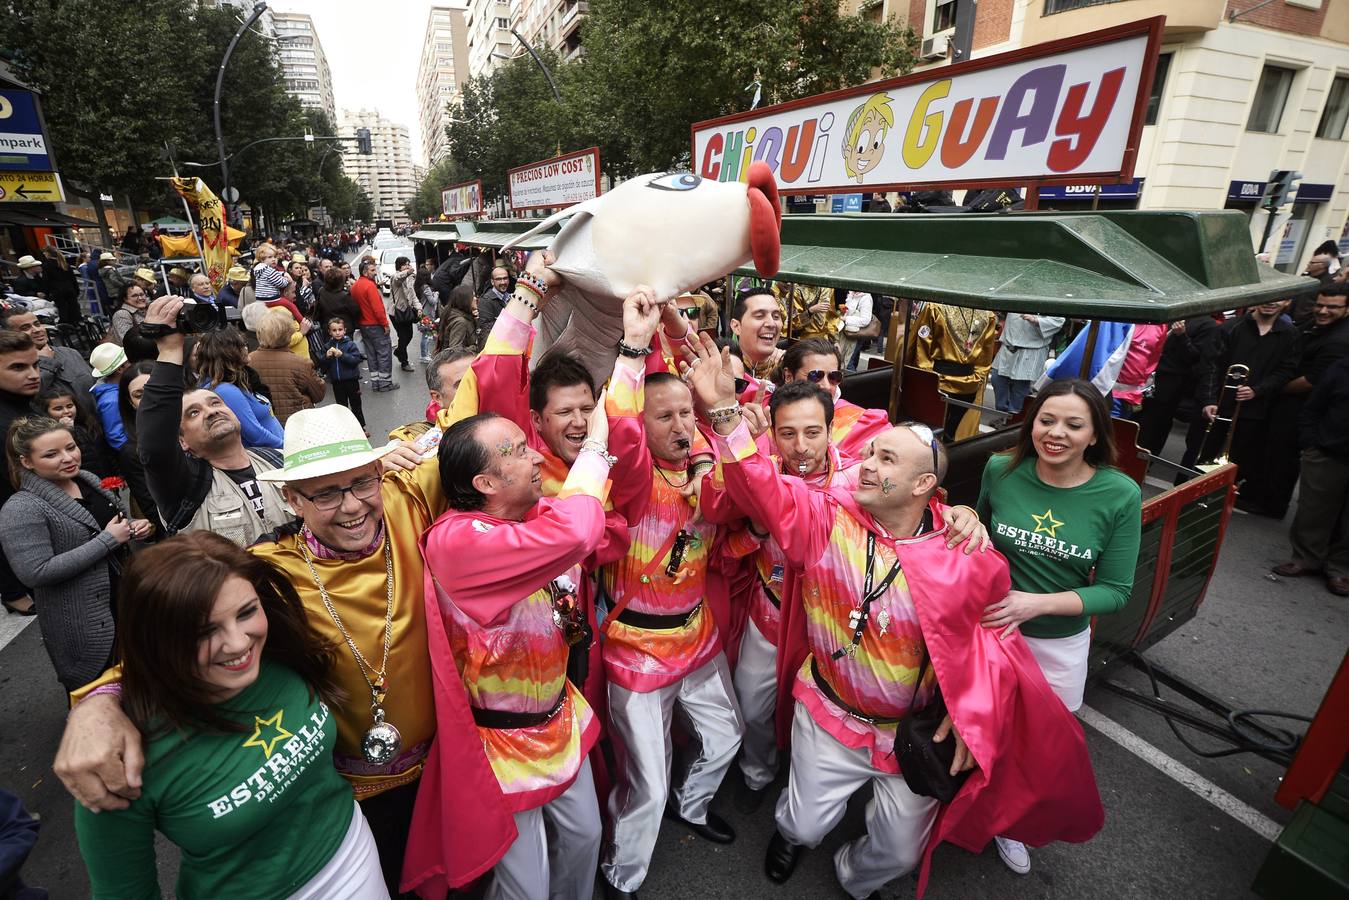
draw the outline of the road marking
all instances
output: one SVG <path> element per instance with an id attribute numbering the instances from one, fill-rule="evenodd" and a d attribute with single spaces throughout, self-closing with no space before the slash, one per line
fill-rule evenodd
<path id="1" fill-rule="evenodd" d="M 0 620 L 0 651 L 27 627 L 36 621 L 36 616 L 22 616 L 6 614 Z"/>
<path id="2" fill-rule="evenodd" d="M 1078 717 L 1103 735 L 1178 782 L 1193 793 L 1248 827 L 1271 842 L 1276 840 L 1282 829 L 1276 822 L 1112 720 L 1089 706 L 1083 705 L 1078 712 Z"/>

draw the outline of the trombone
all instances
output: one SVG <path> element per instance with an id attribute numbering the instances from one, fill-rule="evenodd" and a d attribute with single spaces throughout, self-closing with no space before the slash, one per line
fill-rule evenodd
<path id="1" fill-rule="evenodd" d="M 1250 372 L 1249 366 L 1242 364 L 1234 364 L 1229 366 L 1225 374 L 1223 387 L 1218 400 L 1218 409 L 1205 430 L 1203 446 L 1207 447 L 1210 434 L 1215 424 L 1219 422 L 1226 422 L 1227 430 L 1221 454 L 1213 461 L 1197 464 L 1196 469 L 1201 472 L 1209 473 L 1230 462 L 1230 451 L 1235 430 L 1243 402 L 1236 398 L 1236 391 L 1248 383 Z M 1229 390 L 1233 398 L 1234 406 L 1230 417 L 1222 417 L 1221 411 Z"/>

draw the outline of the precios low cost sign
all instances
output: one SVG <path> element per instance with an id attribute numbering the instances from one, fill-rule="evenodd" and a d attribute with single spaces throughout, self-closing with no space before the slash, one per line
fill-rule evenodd
<path id="1" fill-rule="evenodd" d="M 598 147 L 586 150 L 560 156 L 514 168 L 508 171 L 510 206 L 516 211 L 570 206 L 600 196 L 600 172 Z"/>

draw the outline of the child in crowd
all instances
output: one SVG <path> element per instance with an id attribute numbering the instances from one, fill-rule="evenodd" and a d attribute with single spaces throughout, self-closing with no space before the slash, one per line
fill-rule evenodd
<path id="1" fill-rule="evenodd" d="M 325 347 L 324 368 L 333 387 L 335 401 L 349 408 L 364 428 L 366 424 L 363 415 L 360 396 L 360 363 L 366 358 L 353 339 L 347 336 L 345 323 L 341 317 L 332 317 L 327 321 L 328 340 Z"/>
<path id="2" fill-rule="evenodd" d="M 120 451 L 127 440 L 118 405 L 118 388 L 122 374 L 130 365 L 123 347 L 110 343 L 102 343 L 94 348 L 89 359 L 96 381 L 91 391 L 105 439 L 113 451 Z"/>
<path id="3" fill-rule="evenodd" d="M 94 473 L 104 480 L 120 475 L 114 455 L 104 437 L 103 430 L 97 419 L 88 408 L 80 405 L 72 392 L 62 387 L 57 386 L 40 393 L 34 402 L 34 410 L 59 422 L 69 428 L 81 452 L 82 458 L 81 468 Z"/>

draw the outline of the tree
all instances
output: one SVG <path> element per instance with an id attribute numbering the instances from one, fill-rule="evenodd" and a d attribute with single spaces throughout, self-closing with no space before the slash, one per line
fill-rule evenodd
<path id="1" fill-rule="evenodd" d="M 442 211 L 441 191 L 448 185 L 472 180 L 475 176 L 466 169 L 463 164 L 451 156 L 446 156 L 432 166 L 422 180 L 415 194 L 405 205 L 405 211 L 412 220 L 417 221 L 436 218 Z"/>
<path id="2" fill-rule="evenodd" d="M 482 178 L 485 200 L 492 201 L 507 194 L 506 172 L 509 168 L 557 155 L 570 131 L 571 109 L 556 101 L 546 79 L 532 59 L 526 56 L 513 59 L 488 76 L 477 76 L 466 84 L 459 101 L 450 107 L 450 122 L 447 129 L 450 156 L 461 164 L 466 180 Z M 545 50 L 540 52 L 546 66 L 558 75 L 566 100 L 571 66 L 563 66 L 555 53 Z"/>
<path id="3" fill-rule="evenodd" d="M 919 39 L 912 29 L 842 14 L 837 0 L 755 0 L 717 5 L 653 3 L 648 0 L 592 0 L 585 26 L 586 56 L 582 58 L 569 101 L 579 147 L 599 143 L 602 161 L 609 174 L 627 175 L 688 164 L 689 128 L 693 122 L 748 109 L 752 93 L 745 86 L 761 79 L 765 105 L 862 83 L 875 75 L 888 77 L 910 71 Z"/>

